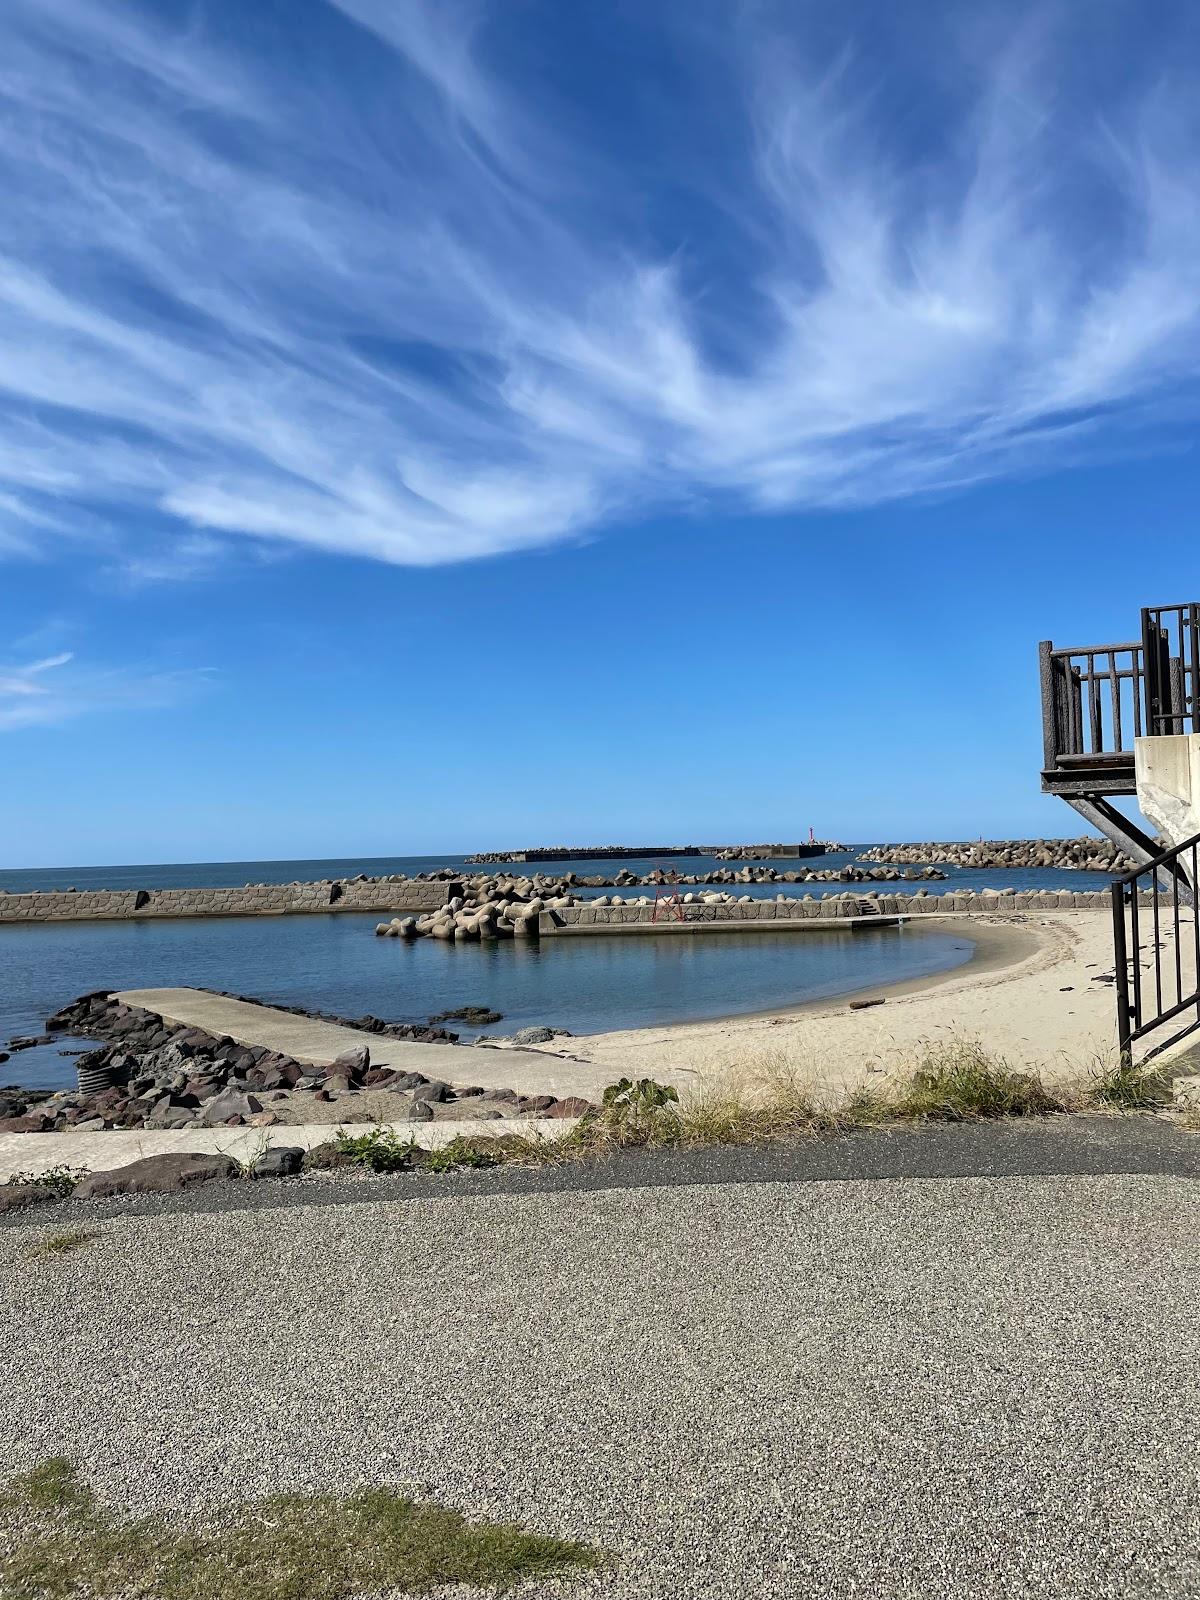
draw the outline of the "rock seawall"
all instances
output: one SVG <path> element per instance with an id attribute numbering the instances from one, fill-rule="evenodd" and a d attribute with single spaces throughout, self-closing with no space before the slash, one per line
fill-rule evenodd
<path id="1" fill-rule="evenodd" d="M 1051 868 L 1093 870 L 1118 874 L 1131 870 L 1134 864 L 1108 839 L 1083 836 L 1077 838 L 913 843 L 882 845 L 861 853 L 859 861 L 886 864 L 950 864 L 965 868 Z"/>

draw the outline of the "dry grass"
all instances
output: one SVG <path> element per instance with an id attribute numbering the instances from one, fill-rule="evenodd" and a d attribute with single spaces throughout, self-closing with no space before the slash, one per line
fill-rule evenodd
<path id="1" fill-rule="evenodd" d="M 1090 1073 L 1089 1098 L 1101 1107 L 1134 1111 L 1148 1111 L 1160 1109 L 1170 1103 L 1172 1096 L 1172 1079 L 1167 1071 L 1150 1063 L 1134 1063 L 1128 1056 L 1114 1061 L 1096 1063 Z"/>
<path id="2" fill-rule="evenodd" d="M 30 1259 L 52 1259 L 74 1253 L 83 1248 L 99 1236 L 96 1231 L 80 1227 L 76 1227 L 49 1234 L 40 1239 L 28 1252 Z"/>
<path id="3" fill-rule="evenodd" d="M 542 1164 L 601 1157 L 631 1148 L 689 1148 L 791 1141 L 882 1126 L 939 1121 L 964 1121 L 1052 1114 L 1075 1108 L 1071 1098 L 1050 1091 L 1036 1073 L 1016 1070 L 975 1041 L 963 1039 L 930 1048 L 909 1071 L 887 1080 L 862 1083 L 848 1093 L 815 1082 L 810 1068 L 770 1055 L 739 1071 L 729 1071 L 678 1103 L 609 1106 L 582 1119 L 563 1139 L 545 1140 L 509 1135 L 501 1142 L 484 1137 L 455 1143 L 490 1152 L 511 1163 Z"/>
<path id="4" fill-rule="evenodd" d="M 601 1553 L 582 1545 L 532 1533 L 517 1526 L 469 1522 L 458 1512 L 415 1502 L 386 1489 L 365 1490 L 343 1500 L 330 1495 L 281 1495 L 231 1508 L 210 1525 L 185 1526 L 157 1517 L 124 1520 L 99 1503 L 69 1461 L 55 1458 L 0 1488 L 0 1593 L 21 1600 L 105 1600 L 117 1596 L 153 1596 L 157 1600 L 333 1600 L 384 1590 L 419 1593 L 451 1583 L 504 1589 L 525 1578 L 599 1565 Z"/>

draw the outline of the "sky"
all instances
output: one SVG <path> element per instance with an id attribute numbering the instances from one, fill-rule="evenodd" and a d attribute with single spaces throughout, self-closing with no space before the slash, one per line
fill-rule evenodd
<path id="1" fill-rule="evenodd" d="M 750 841 L 818 836 L 860 841 L 1080 832 L 1075 815 L 1039 792 L 1038 639 L 1074 645 L 1135 637 L 1140 606 L 1196 599 L 1200 308 L 1200 13 L 1186 4 L 772 4 L 763 0 L 302 0 L 5 0 L 0 32 L 0 865 L 420 854 L 548 843 Z"/>

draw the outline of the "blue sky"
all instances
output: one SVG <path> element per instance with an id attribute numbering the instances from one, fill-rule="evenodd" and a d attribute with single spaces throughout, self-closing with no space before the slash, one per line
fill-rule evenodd
<path id="1" fill-rule="evenodd" d="M 5 865 L 409 853 L 552 841 L 838 836 L 853 839 L 1073 831 L 1070 812 L 1037 794 L 1036 644 L 1131 637 L 1140 605 L 1196 598 L 1196 377 L 1200 350 L 1199 17 L 1187 6 L 1014 6 L 383 0 L 133 4 L 99 0 L 8 0 L 0 30 L 0 858 Z"/>

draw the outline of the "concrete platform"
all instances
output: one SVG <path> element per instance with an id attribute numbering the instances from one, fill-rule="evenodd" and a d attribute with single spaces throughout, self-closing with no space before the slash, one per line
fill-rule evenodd
<path id="1" fill-rule="evenodd" d="M 228 1036 L 240 1044 L 272 1049 L 301 1061 L 327 1065 L 345 1050 L 361 1045 L 368 1047 L 372 1064 L 419 1072 L 455 1087 L 512 1088 L 524 1094 L 549 1094 L 562 1098 L 580 1094 L 595 1099 L 608 1081 L 586 1064 L 570 1061 L 548 1051 L 426 1043 L 393 1039 L 342 1024 L 326 1022 L 255 1003 L 223 997 L 190 987 L 119 991 L 115 997 L 123 1003 L 149 1010 L 175 1023 L 201 1028 L 217 1036 Z"/>
<path id="2" fill-rule="evenodd" d="M 38 1175 L 59 1167 L 97 1171 L 111 1171 L 148 1156 L 190 1152 L 219 1153 L 247 1163 L 268 1147 L 299 1147 L 307 1150 L 335 1138 L 339 1125 L 355 1136 L 369 1131 L 370 1125 L 361 1123 L 331 1124 L 278 1125 L 270 1128 L 223 1128 L 174 1131 L 114 1130 L 99 1132 L 16 1133 L 0 1135 L 0 1184 L 17 1173 Z M 423 1149 L 438 1149 L 459 1137 L 492 1137 L 512 1133 L 549 1140 L 562 1138 L 579 1119 L 515 1118 L 432 1123 L 397 1122 L 377 1125 L 391 1128 L 403 1142 L 413 1139 Z"/>

